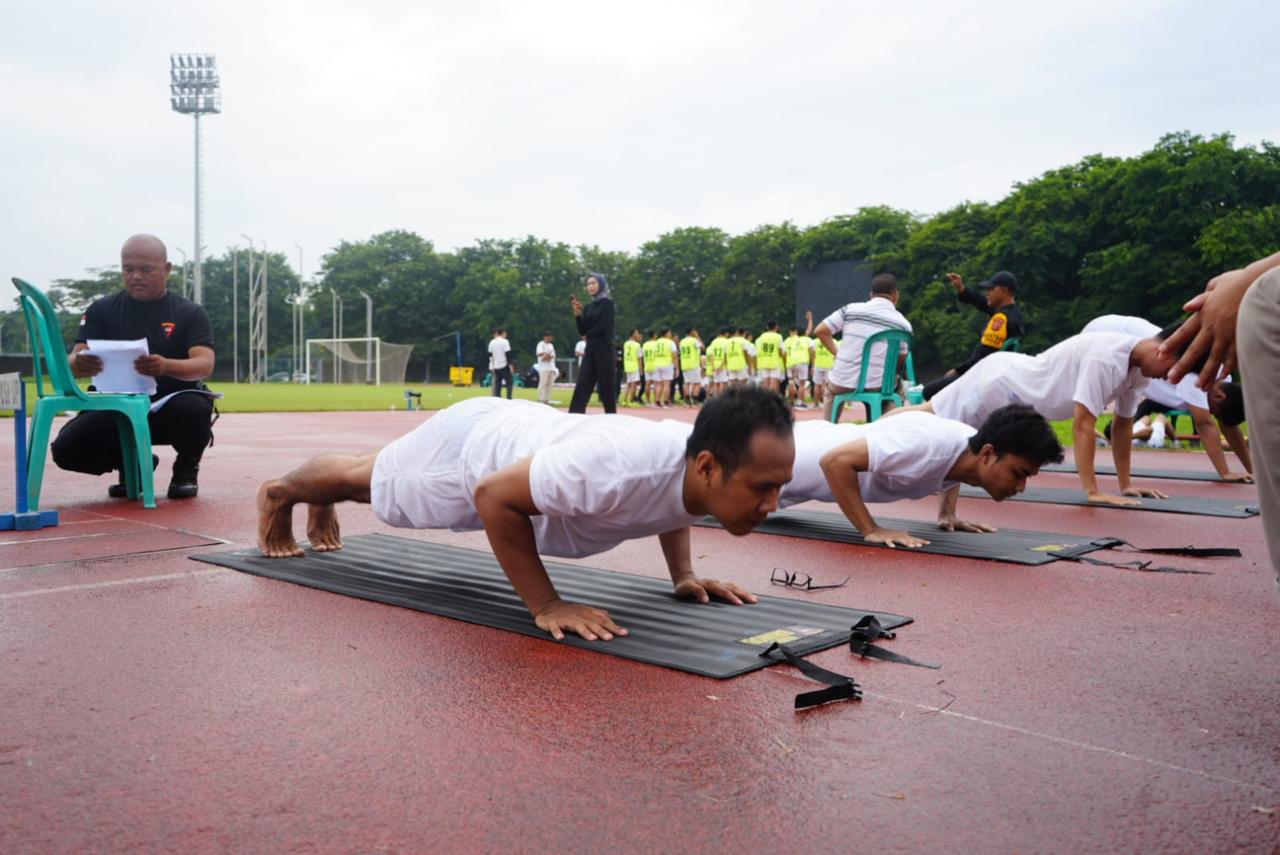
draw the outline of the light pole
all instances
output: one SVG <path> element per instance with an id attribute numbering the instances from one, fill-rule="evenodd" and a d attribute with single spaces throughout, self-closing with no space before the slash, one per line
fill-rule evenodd
<path id="1" fill-rule="evenodd" d="M 254 313 L 252 302 L 255 291 L 254 274 L 254 256 L 255 250 L 254 243 L 254 239 L 246 234 L 241 233 L 241 237 L 245 238 L 249 243 L 248 285 L 250 298 L 249 315 L 249 320 L 251 328 L 250 333 L 250 341 L 253 342 L 252 329 L 252 324 Z M 254 356 L 251 343 L 251 349 L 249 355 L 249 376 L 252 378 L 254 371 Z"/>
<path id="2" fill-rule="evenodd" d="M 233 372 L 233 383 L 238 383 L 239 378 L 238 363 L 238 246 L 233 246 Z"/>
<path id="3" fill-rule="evenodd" d="M 373 346 L 372 339 L 372 330 L 373 302 L 370 296 L 366 292 L 360 291 L 366 302 L 366 383 L 371 383 L 373 379 L 373 357 L 372 350 Z"/>
<path id="4" fill-rule="evenodd" d="M 298 251 L 299 262 L 298 273 L 298 286 L 295 301 L 295 313 L 294 317 L 295 333 L 295 373 L 302 368 L 302 358 L 298 348 L 305 345 L 304 335 L 305 334 L 303 321 L 304 317 L 303 310 L 304 256 L 302 245 L 294 244 Z"/>
<path id="5" fill-rule="evenodd" d="M 194 116 L 194 256 L 192 297 L 198 305 L 203 299 L 201 254 L 202 246 L 201 200 L 202 178 L 200 128 L 200 116 L 205 113 L 216 114 L 221 112 L 220 83 L 213 54 L 171 54 L 171 108 L 176 112 Z"/>
<path id="6" fill-rule="evenodd" d="M 182 256 L 181 281 L 182 293 L 183 297 L 188 297 L 187 282 L 187 254 L 183 249 L 175 245 L 173 249 Z"/>

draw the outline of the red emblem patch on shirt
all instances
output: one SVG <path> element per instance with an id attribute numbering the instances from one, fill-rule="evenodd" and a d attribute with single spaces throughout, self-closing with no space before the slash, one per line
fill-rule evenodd
<path id="1" fill-rule="evenodd" d="M 174 330 L 176 325 L 172 322 L 162 322 L 161 325 L 167 339 L 171 338 L 172 333 Z"/>
<path id="2" fill-rule="evenodd" d="M 997 315 L 992 317 L 990 324 L 991 330 L 995 332 L 999 331 L 1004 326 L 1005 318 L 1003 315 Z"/>

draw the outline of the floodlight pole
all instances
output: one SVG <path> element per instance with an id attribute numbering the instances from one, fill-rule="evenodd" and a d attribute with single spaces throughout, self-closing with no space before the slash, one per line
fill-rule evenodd
<path id="1" fill-rule="evenodd" d="M 203 303 L 202 254 L 202 172 L 200 118 L 203 113 L 216 114 L 221 112 L 220 84 L 214 54 L 171 54 L 171 108 L 176 112 L 193 115 L 194 121 L 194 252 L 192 299 L 198 304 Z"/>
<path id="2" fill-rule="evenodd" d="M 256 312 L 255 301 L 256 290 L 255 275 L 255 252 L 254 239 L 246 234 L 240 233 L 249 243 L 248 283 L 249 293 L 248 317 L 250 345 L 248 369 L 248 377 L 252 383 L 255 373 L 255 355 L 253 345 L 255 339 L 253 331 Z"/>

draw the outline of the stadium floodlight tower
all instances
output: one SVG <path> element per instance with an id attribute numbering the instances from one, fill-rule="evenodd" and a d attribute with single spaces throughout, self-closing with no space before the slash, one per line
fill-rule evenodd
<path id="1" fill-rule="evenodd" d="M 201 216 L 202 212 L 201 194 L 202 182 L 200 119 L 202 114 L 217 114 L 221 112 L 220 84 L 213 54 L 186 53 L 182 54 L 171 54 L 171 107 L 176 112 L 193 115 L 195 121 L 194 150 L 194 255 L 192 299 L 201 304 L 203 299 L 201 254 L 203 245 Z"/>

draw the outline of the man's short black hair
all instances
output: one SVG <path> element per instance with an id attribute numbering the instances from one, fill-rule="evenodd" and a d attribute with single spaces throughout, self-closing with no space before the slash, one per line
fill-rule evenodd
<path id="1" fill-rule="evenodd" d="M 1229 427 L 1234 427 L 1245 421 L 1246 415 L 1242 388 L 1238 383 L 1228 381 L 1220 383 L 1220 387 L 1226 398 L 1217 405 L 1215 415 L 1222 425 Z"/>
<path id="2" fill-rule="evenodd" d="M 725 326 L 720 329 L 720 335 L 725 337 L 730 336 L 733 332 L 733 328 Z"/>
<path id="3" fill-rule="evenodd" d="M 887 295 L 897 293 L 899 289 L 895 277 L 891 274 L 886 273 L 875 276 L 872 281 L 871 290 L 872 295 Z"/>
<path id="4" fill-rule="evenodd" d="M 1062 447 L 1049 423 L 1033 408 L 1024 404 L 1011 404 L 1000 408 L 991 413 L 969 441 L 969 449 L 975 453 L 979 452 L 985 444 L 991 444 L 999 457 L 1011 453 L 1019 456 L 1038 466 L 1048 463 L 1061 463 L 1064 456 Z"/>
<path id="5" fill-rule="evenodd" d="M 770 319 L 766 323 L 766 329 L 770 330 L 770 331 L 778 329 L 778 321 Z"/>
<path id="6" fill-rule="evenodd" d="M 500 327 L 495 330 L 495 335 L 506 334 L 507 331 L 505 327 Z"/>
<path id="7" fill-rule="evenodd" d="M 702 451 L 709 451 L 721 465 L 723 480 L 727 481 L 739 466 L 750 462 L 750 444 L 757 431 L 768 430 L 780 437 L 791 437 L 793 433 L 793 415 L 781 396 L 762 387 L 749 385 L 733 387 L 709 399 L 699 412 L 686 445 L 686 458 L 692 461 Z"/>
<path id="8" fill-rule="evenodd" d="M 542 337 L 545 338 L 553 335 L 554 334 L 550 331 L 545 331 L 542 333 Z"/>
<path id="9" fill-rule="evenodd" d="M 1182 318 L 1168 325 L 1155 334 L 1155 338 L 1160 341 L 1164 341 L 1175 333 L 1189 318 Z M 1188 370 L 1188 374 L 1198 374 L 1203 369 L 1211 351 L 1207 348 L 1204 355 L 1192 366 Z M 1194 340 L 1193 337 L 1176 353 L 1176 357 L 1180 359 Z"/>

